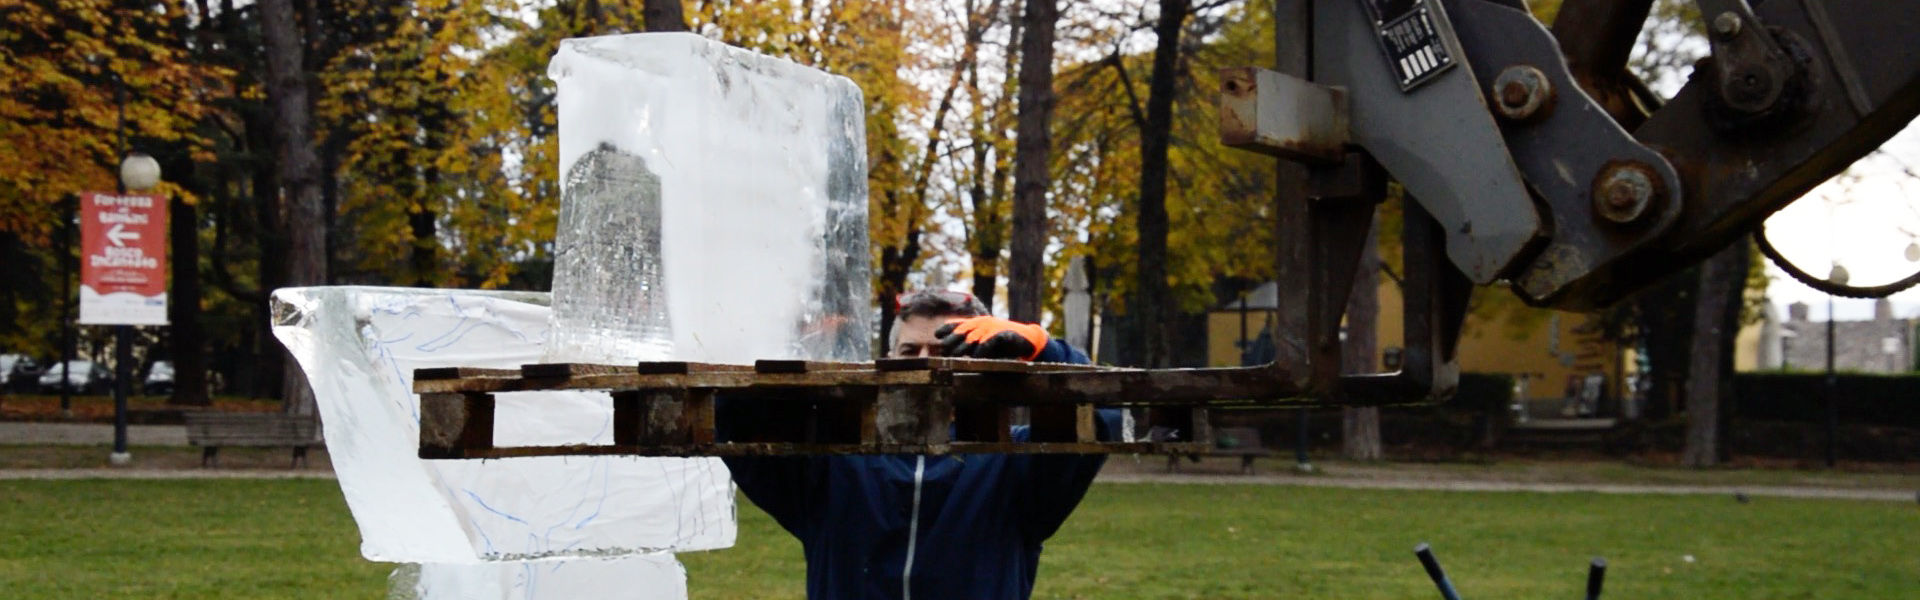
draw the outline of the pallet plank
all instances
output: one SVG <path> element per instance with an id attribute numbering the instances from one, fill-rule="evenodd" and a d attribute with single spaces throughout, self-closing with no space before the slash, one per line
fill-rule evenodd
<path id="1" fill-rule="evenodd" d="M 516 369 L 502 369 L 467 367 L 433 367 L 416 369 L 414 375 L 414 380 L 447 380 L 477 377 L 511 377 L 520 375 L 520 371 Z"/>
<path id="2" fill-rule="evenodd" d="M 953 419 L 952 405 L 945 389 L 931 386 L 881 388 L 873 402 L 876 443 L 883 445 L 900 444 L 944 445 L 949 441 L 950 425 Z"/>
<path id="3" fill-rule="evenodd" d="M 857 371 L 874 370 L 874 363 L 777 359 L 764 359 L 756 361 L 752 369 L 759 373 L 777 374 L 782 373 L 804 373 L 816 371 Z"/>
<path id="4" fill-rule="evenodd" d="M 742 372 L 753 371 L 754 367 L 748 365 L 678 361 L 646 361 L 637 364 L 637 372 L 641 374 L 682 374 L 698 372 Z"/>
<path id="5" fill-rule="evenodd" d="M 630 370 L 626 373 L 579 375 L 558 379 L 485 377 L 450 380 L 416 380 L 412 389 L 417 393 L 490 392 L 557 390 L 720 389 L 765 387 L 769 388 L 904 385 L 945 385 L 951 381 L 951 375 L 934 371 L 882 372 L 870 371 L 823 371 L 800 373 L 757 373 L 749 371 L 722 371 L 642 375 Z"/>
<path id="6" fill-rule="evenodd" d="M 1135 371 L 1135 369 L 1123 369 L 1093 365 L 1005 360 L 940 357 L 915 357 L 883 359 L 873 363 L 875 369 L 885 371 L 937 370 L 969 373 L 1034 373 Z"/>
<path id="7" fill-rule="evenodd" d="M 499 447 L 470 451 L 464 458 L 492 459 L 541 456 L 588 456 L 611 455 L 673 457 L 716 456 L 862 455 L 879 454 L 915 454 L 926 455 L 971 454 L 1186 454 L 1206 451 L 1200 444 L 1139 442 L 1123 443 L 982 443 L 955 442 L 943 445 L 898 445 L 751 443 L 692 444 L 665 446 L 577 445 L 561 446 Z"/>
<path id="8" fill-rule="evenodd" d="M 619 374 L 637 372 L 634 367 L 616 365 L 573 363 L 540 363 L 522 365 L 520 371 L 521 377 L 528 379 L 562 379 L 593 375 Z"/>

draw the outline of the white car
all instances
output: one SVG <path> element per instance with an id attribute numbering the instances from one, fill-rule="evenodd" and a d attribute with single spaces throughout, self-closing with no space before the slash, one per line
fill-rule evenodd
<path id="1" fill-rule="evenodd" d="M 172 394 L 175 386 L 175 370 L 170 360 L 161 360 L 154 363 L 151 367 L 143 383 L 144 394 L 151 396 L 163 396 Z"/>
<path id="2" fill-rule="evenodd" d="M 40 391 L 44 394 L 60 392 L 63 388 L 74 393 L 85 394 L 105 394 L 111 390 L 112 380 L 111 373 L 96 363 L 84 360 L 67 361 L 65 371 L 66 375 L 64 383 L 62 379 L 63 370 L 61 363 L 55 363 L 46 368 L 39 380 Z"/>

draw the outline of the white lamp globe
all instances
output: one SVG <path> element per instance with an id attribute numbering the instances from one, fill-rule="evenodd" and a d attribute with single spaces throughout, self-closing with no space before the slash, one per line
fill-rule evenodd
<path id="1" fill-rule="evenodd" d="M 1846 268 L 1836 263 L 1833 266 L 1828 279 L 1831 282 L 1837 285 L 1847 285 L 1850 278 Z"/>
<path id="2" fill-rule="evenodd" d="M 160 166 L 156 159 L 146 153 L 136 152 L 128 155 L 120 165 L 120 180 L 129 192 L 137 192 L 151 189 L 159 183 L 161 174 Z"/>

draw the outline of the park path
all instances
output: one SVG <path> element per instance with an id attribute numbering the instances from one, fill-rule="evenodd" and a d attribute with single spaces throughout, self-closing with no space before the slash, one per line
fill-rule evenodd
<path id="1" fill-rule="evenodd" d="M 1129 484 L 1264 485 L 1354 489 L 1483 492 L 1578 493 L 1665 495 L 1714 495 L 1760 497 L 1914 502 L 1920 498 L 1920 492 L 1909 490 L 1880 490 L 1785 486 L 1711 486 L 1575 483 L 1511 482 L 1458 479 L 1379 479 L 1342 477 L 1330 475 L 1304 476 L 1290 474 L 1272 475 L 1245 475 L 1137 473 L 1118 473 L 1106 472 L 1095 480 L 1102 483 Z"/>
<path id="2" fill-rule="evenodd" d="M 103 445 L 113 443 L 113 426 L 104 424 L 84 423 L 9 422 L 0 422 L 0 444 L 19 445 Z M 184 425 L 128 425 L 128 444 L 136 446 L 188 446 Z"/>
<path id="3" fill-rule="evenodd" d="M 0 469 L 0 481 L 19 480 L 80 480 L 103 479 L 136 480 L 246 480 L 335 479 L 335 474 L 331 470 L 309 469 L 286 470 L 241 469 L 145 469 L 134 468 L 49 469 Z"/>

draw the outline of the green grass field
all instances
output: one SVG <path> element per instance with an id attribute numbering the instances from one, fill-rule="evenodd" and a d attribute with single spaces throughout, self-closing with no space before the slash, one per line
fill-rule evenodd
<path id="1" fill-rule="evenodd" d="M 1036 598 L 1312 598 L 1429 600 L 1437 597 L 1409 551 L 1417 541 L 1431 541 L 1466 598 L 1575 598 L 1580 594 L 1587 559 L 1599 554 L 1612 561 L 1607 598 L 1867 599 L 1917 597 L 1920 581 L 1920 507 L 1907 503 L 1756 499 L 1745 505 L 1723 496 L 1700 497 L 1362 491 L 1282 487 L 1100 484 L 1045 553 Z M 391 566 L 366 562 L 357 556 L 358 536 L 332 481 L 222 481 L 0 481 L 0 595 L 10 599 L 133 598 L 380 598 Z M 740 543 L 733 550 L 685 555 L 694 599 L 798 598 L 803 588 L 799 547 L 763 514 L 743 505 Z"/>

